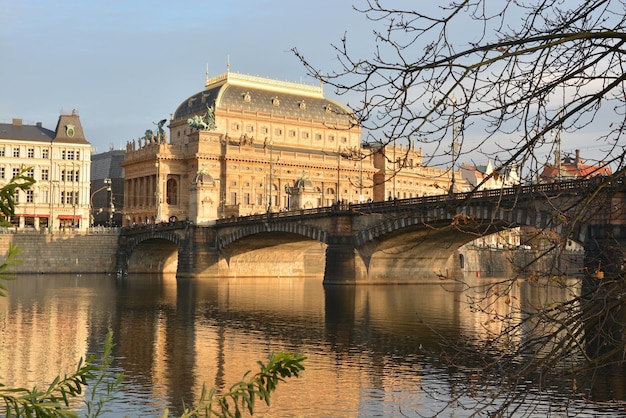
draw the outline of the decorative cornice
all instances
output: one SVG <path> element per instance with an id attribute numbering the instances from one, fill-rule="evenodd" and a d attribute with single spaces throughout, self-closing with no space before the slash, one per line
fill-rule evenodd
<path id="1" fill-rule="evenodd" d="M 323 98 L 323 89 L 322 85 L 318 86 L 307 84 L 283 81 L 248 75 L 230 72 L 227 72 L 211 78 L 207 78 L 205 84 L 206 89 L 227 83 L 237 85 L 255 87 L 263 86 L 264 88 L 279 92 L 297 93 Z"/>

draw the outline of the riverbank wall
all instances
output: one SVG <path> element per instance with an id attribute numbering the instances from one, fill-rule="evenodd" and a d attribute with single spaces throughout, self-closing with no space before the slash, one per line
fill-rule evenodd
<path id="1" fill-rule="evenodd" d="M 458 260 L 455 260 L 455 264 L 460 266 L 465 275 L 488 278 L 489 277 L 513 277 L 518 275 L 522 277 L 539 276 L 562 276 L 575 277 L 580 276 L 583 268 L 584 256 L 584 251 L 565 251 L 558 255 L 551 253 L 546 254 L 542 251 L 529 249 L 510 249 L 472 248 L 462 247 L 457 253 Z"/>
<path id="2" fill-rule="evenodd" d="M 17 247 L 21 252 L 16 258 L 22 263 L 11 265 L 9 271 L 15 274 L 35 274 L 68 273 L 84 274 L 97 273 L 115 273 L 115 259 L 119 232 L 115 229 L 101 231 L 94 231 L 87 233 L 80 233 L 60 232 L 52 234 L 30 233 L 5 233 L 0 235 L 0 262 L 4 262 L 10 245 Z"/>

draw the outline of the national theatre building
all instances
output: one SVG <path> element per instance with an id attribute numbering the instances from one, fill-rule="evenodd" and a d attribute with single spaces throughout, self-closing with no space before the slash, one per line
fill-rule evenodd
<path id="1" fill-rule="evenodd" d="M 128 143 L 122 166 L 125 172 L 124 225 L 160 222 L 186 219 L 199 224 L 226 217 L 329 206 L 337 202 L 354 203 L 446 193 L 451 183 L 450 170 L 422 166 L 421 150 L 361 143 L 361 128 L 345 106 L 324 97 L 322 87 L 298 83 L 285 82 L 228 72 L 206 80 L 205 89 L 184 100 L 169 118 L 169 134 L 164 130 L 165 120 L 159 122 L 157 132 L 147 131 L 144 137 Z"/>

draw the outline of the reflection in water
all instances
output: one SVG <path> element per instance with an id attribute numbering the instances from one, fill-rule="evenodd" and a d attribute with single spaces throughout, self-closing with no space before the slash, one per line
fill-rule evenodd
<path id="1" fill-rule="evenodd" d="M 433 400 L 432 393 L 449 393 L 460 377 L 438 360 L 442 338 L 453 341 L 461 337 L 478 340 L 494 329 L 485 329 L 485 319 L 470 309 L 460 286 L 420 285 L 394 286 L 323 287 L 320 279 L 295 279 L 279 278 L 253 279 L 177 280 L 172 276 L 130 276 L 122 282 L 108 276 L 93 275 L 78 277 L 61 275 L 43 276 L 23 276 L 9 284 L 9 298 L 0 298 L 1 348 L 5 359 L 0 366 L 0 381 L 12 386 L 31 386 L 48 382 L 57 374 L 75 369 L 79 357 L 101 350 L 103 338 L 108 331 L 114 331 L 116 366 L 126 377 L 121 399 L 112 405 L 116 413 L 107 416 L 158 416 L 165 407 L 178 414 L 182 403 L 194 403 L 199 397 L 202 384 L 224 390 L 242 377 L 245 372 L 258 369 L 256 362 L 280 351 L 303 353 L 308 357 L 304 374 L 279 386 L 270 409 L 260 408 L 259 415 L 282 416 L 397 416 L 431 415 L 447 399 Z M 546 296 L 519 294 L 519 304 Z"/>

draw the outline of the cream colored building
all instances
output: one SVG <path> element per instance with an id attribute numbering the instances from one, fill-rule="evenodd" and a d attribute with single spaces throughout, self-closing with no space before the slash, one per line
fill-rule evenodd
<path id="1" fill-rule="evenodd" d="M 520 177 L 515 166 L 507 167 L 502 169 L 496 173 L 492 163 L 489 159 L 486 165 L 473 165 L 465 162 L 461 164 L 460 171 L 462 178 L 473 188 L 478 187 L 478 190 L 491 189 L 495 189 L 513 187 L 520 184 Z"/>
<path id="2" fill-rule="evenodd" d="M 354 203 L 385 199 L 390 196 L 400 198 L 446 193 L 450 184 L 449 171 L 422 166 L 421 150 L 367 145 L 361 142 L 361 128 L 346 106 L 324 97 L 321 86 L 286 82 L 228 72 L 206 80 L 205 89 L 184 100 L 169 119 L 169 136 L 164 127 L 166 120 L 159 122 L 156 132 L 147 131 L 145 136 L 128 143 L 123 166 L 125 174 L 124 225 L 187 219 L 196 223 L 205 223 L 219 218 L 287 210 L 329 206 L 337 202 Z"/>
<path id="3" fill-rule="evenodd" d="M 27 174 L 35 179 L 36 183 L 30 190 L 17 192 L 16 201 L 16 210 L 11 222 L 17 229 L 31 229 L 52 232 L 60 230 L 87 230 L 89 220 L 89 206 L 91 145 L 85 138 L 78 111 L 74 110 L 69 114 L 62 114 L 54 131 L 45 128 L 39 123 L 32 125 L 23 124 L 22 119 L 13 119 L 11 123 L 0 124 L 0 186 L 4 186 L 23 168 L 27 168 Z"/>

